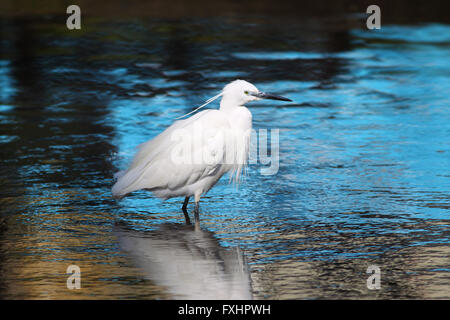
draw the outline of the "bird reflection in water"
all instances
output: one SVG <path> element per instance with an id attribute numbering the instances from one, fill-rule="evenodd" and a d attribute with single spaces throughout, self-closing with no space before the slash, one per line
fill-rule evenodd
<path id="1" fill-rule="evenodd" d="M 225 249 L 221 247 L 213 232 L 202 230 L 197 222 L 194 226 L 188 224 L 184 225 L 180 224 L 168 223 L 161 224 L 158 229 L 144 232 L 135 230 L 119 222 L 114 228 L 114 232 L 119 241 L 121 249 L 128 253 L 136 266 L 142 269 L 145 278 L 152 281 L 158 285 L 166 287 L 174 299 L 219 299 L 223 300 L 234 299 L 253 299 L 250 275 L 248 265 L 242 251 L 237 247 Z"/>

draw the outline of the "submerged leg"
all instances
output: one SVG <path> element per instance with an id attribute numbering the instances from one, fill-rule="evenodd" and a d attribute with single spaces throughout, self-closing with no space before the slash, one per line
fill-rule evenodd
<path id="1" fill-rule="evenodd" d="M 187 206 L 189 202 L 189 198 L 191 197 L 188 196 L 186 197 L 185 198 L 182 208 L 183 211 L 187 211 Z"/>
<path id="2" fill-rule="evenodd" d="M 189 195 L 187 198 L 186 196 L 182 207 L 183 214 L 184 213 L 186 224 L 189 225 L 191 224 L 189 216 L 187 210 L 187 206 L 189 202 Z"/>
<path id="3" fill-rule="evenodd" d="M 199 202 L 195 202 L 194 214 L 195 224 L 195 230 L 198 231 L 200 230 L 200 226 L 199 211 Z"/>
<path id="4" fill-rule="evenodd" d="M 199 210 L 199 207 L 200 195 L 197 195 L 196 193 L 195 198 L 194 216 L 195 220 L 195 230 L 200 230 Z"/>

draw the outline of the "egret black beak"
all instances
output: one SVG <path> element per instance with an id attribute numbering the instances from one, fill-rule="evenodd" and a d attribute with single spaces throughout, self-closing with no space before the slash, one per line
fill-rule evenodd
<path id="1" fill-rule="evenodd" d="M 250 94 L 256 97 L 263 99 L 268 99 L 286 101 L 291 101 L 289 102 L 293 101 L 289 99 L 284 97 L 268 93 L 261 92 L 253 93 L 255 92 L 250 92 Z"/>

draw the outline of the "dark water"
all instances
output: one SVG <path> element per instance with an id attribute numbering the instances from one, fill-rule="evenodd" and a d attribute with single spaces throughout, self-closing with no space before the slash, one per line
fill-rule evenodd
<path id="1" fill-rule="evenodd" d="M 358 15 L 303 19 L 270 17 L 269 15 L 177 18 L 85 18 L 81 31 L 67 31 L 64 16 L 5 17 L 1 22 L 0 89 L 0 275 L 0 297 L 10 299 L 74 299 L 122 298 L 143 299 L 237 297 L 261 299 L 382 298 L 450 298 L 450 109 L 450 26 L 442 23 L 386 24 L 380 30 L 368 31 Z M 250 105 L 256 129 L 280 129 L 280 169 L 275 176 L 260 175 L 261 164 L 250 165 L 245 182 L 236 189 L 225 177 L 202 199 L 200 231 L 184 224 L 180 198 L 163 202 L 142 191 L 119 202 L 111 198 L 112 173 L 127 166 L 137 145 L 153 137 L 179 116 L 193 109 L 235 78 L 247 79 L 259 88 L 291 98 L 295 103 L 258 102 Z M 81 290 L 68 290 L 66 269 L 71 263 L 81 267 Z M 367 290 L 367 266 L 376 264 L 381 270 L 381 290 Z"/>

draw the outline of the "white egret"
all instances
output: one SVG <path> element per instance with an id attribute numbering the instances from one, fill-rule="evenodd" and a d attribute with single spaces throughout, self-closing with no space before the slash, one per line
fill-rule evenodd
<path id="1" fill-rule="evenodd" d="M 226 172 L 230 172 L 235 181 L 239 182 L 240 175 L 247 162 L 252 124 L 252 114 L 244 105 L 249 102 L 264 99 L 291 101 L 290 99 L 267 93 L 261 92 L 252 84 L 243 80 L 235 80 L 224 87 L 220 93 L 192 112 L 203 107 L 221 96 L 220 109 L 210 109 L 202 111 L 186 119 L 176 121 L 164 131 L 153 139 L 140 145 L 138 151 L 129 168 L 116 174 L 117 180 L 112 189 L 112 194 L 116 197 L 121 198 L 136 190 L 145 189 L 152 192 L 156 196 L 165 200 L 174 197 L 186 197 L 182 209 L 189 224 L 189 218 L 186 211 L 190 196 L 195 198 L 195 214 L 198 219 L 199 200 L 201 196 L 209 191 Z"/>

